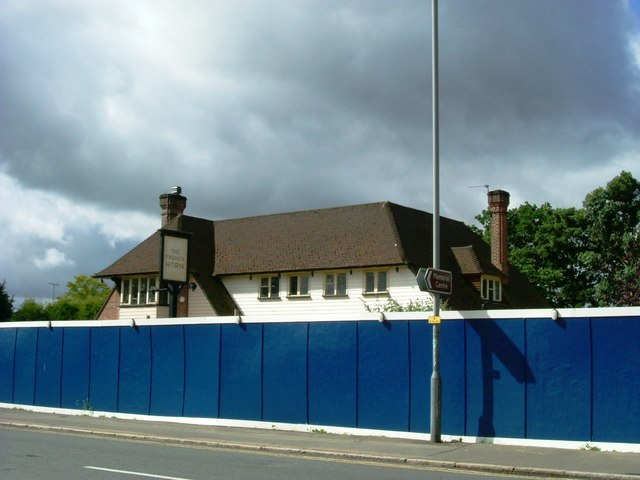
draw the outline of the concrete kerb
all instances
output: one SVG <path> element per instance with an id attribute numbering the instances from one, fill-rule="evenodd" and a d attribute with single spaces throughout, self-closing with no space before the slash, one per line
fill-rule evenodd
<path id="1" fill-rule="evenodd" d="M 308 449 L 226 442 L 197 439 L 169 437 L 101 430 L 97 430 L 0 421 L 0 426 L 15 429 L 48 431 L 66 434 L 84 435 L 133 441 L 144 441 L 172 445 L 195 446 L 215 449 L 234 450 L 249 452 L 282 455 L 300 455 L 308 458 L 331 459 L 365 463 L 392 464 L 420 467 L 452 470 L 525 476 L 547 478 L 598 480 L 638 480 L 638 475 L 612 474 L 513 466 L 434 460 L 396 456 L 326 450 Z"/>

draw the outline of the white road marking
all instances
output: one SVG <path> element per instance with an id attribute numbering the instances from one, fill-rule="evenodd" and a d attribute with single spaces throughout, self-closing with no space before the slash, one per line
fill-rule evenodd
<path id="1" fill-rule="evenodd" d="M 85 466 L 84 468 L 88 469 L 124 474 L 138 476 L 154 478 L 168 480 L 189 480 L 191 479 L 177 477 L 165 476 L 153 474 L 146 473 L 121 470 L 92 466 Z"/>

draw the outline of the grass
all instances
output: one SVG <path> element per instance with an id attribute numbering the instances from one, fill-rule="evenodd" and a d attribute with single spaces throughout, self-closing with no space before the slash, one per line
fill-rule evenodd
<path id="1" fill-rule="evenodd" d="M 588 443 L 581 448 L 581 450 L 590 451 L 601 451 L 601 448 L 597 447 Z"/>
<path id="2" fill-rule="evenodd" d="M 88 398 L 86 398 L 81 401 L 76 402 L 79 408 L 80 408 L 84 411 L 91 412 L 95 411 L 94 410 Z"/>

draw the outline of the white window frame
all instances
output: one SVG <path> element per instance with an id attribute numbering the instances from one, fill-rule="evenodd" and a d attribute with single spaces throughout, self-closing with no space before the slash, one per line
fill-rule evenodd
<path id="1" fill-rule="evenodd" d="M 305 273 L 299 274 L 290 274 L 288 277 L 287 293 L 287 297 L 292 298 L 306 298 L 310 297 L 310 275 Z M 295 289 L 293 284 L 295 280 Z M 306 285 L 306 289 L 302 288 Z"/>
<path id="2" fill-rule="evenodd" d="M 496 302 L 502 302 L 502 282 L 500 278 L 496 276 L 487 276 L 483 275 L 481 278 L 481 298 L 484 300 Z"/>
<path id="3" fill-rule="evenodd" d="M 158 285 L 158 278 L 154 276 L 147 276 L 145 277 L 124 277 L 121 282 L 120 301 L 120 305 L 132 306 L 156 305 L 158 300 L 158 295 L 157 291 Z"/>
<path id="4" fill-rule="evenodd" d="M 272 275 L 268 275 L 260 276 L 258 280 L 258 297 L 260 300 L 279 299 L 280 297 L 280 276 L 276 274 Z M 262 294 L 266 291 L 266 295 Z"/>
<path id="5" fill-rule="evenodd" d="M 389 271 L 386 269 L 377 269 L 375 270 L 367 270 L 363 272 L 363 294 L 366 295 L 389 294 Z M 369 280 L 370 276 L 373 280 L 373 289 L 368 289 L 369 285 Z M 381 279 L 384 275 L 384 284 L 383 288 L 380 287 Z"/>
<path id="6" fill-rule="evenodd" d="M 344 297 L 348 296 L 348 290 L 347 271 L 337 271 L 333 272 L 327 272 L 324 274 L 323 289 L 323 297 Z M 342 289 L 340 287 L 340 278 L 344 278 L 344 285 Z M 328 290 L 328 286 L 332 286 L 332 290 Z"/>

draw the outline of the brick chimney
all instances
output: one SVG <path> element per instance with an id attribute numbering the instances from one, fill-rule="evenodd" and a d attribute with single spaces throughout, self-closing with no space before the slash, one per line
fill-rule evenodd
<path id="1" fill-rule="evenodd" d="M 180 186 L 172 187 L 171 193 L 165 193 L 159 196 L 161 212 L 161 224 L 163 228 L 172 220 L 176 217 L 183 214 L 186 207 L 187 198 L 181 195 L 182 190 Z"/>
<path id="2" fill-rule="evenodd" d="M 502 190 L 493 190 L 488 193 L 488 202 L 491 215 L 491 262 L 507 276 L 509 268 L 508 255 L 508 230 L 507 211 L 509 203 L 510 194 Z"/>

